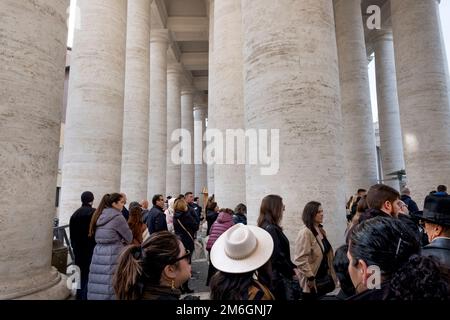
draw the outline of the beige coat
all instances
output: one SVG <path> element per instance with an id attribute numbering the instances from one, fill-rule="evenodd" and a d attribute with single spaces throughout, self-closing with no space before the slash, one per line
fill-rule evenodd
<path id="1" fill-rule="evenodd" d="M 315 237 L 311 230 L 304 226 L 303 225 L 299 232 L 295 243 L 294 260 L 299 272 L 299 283 L 303 290 L 303 292 L 310 293 L 310 290 L 307 284 L 307 277 L 315 276 L 320 266 L 323 255 L 322 251 L 323 247 L 322 241 Z M 334 254 L 332 248 L 327 256 L 330 274 L 334 280 L 337 284 L 336 276 L 333 267 Z M 324 230 L 322 235 L 326 236 Z"/>

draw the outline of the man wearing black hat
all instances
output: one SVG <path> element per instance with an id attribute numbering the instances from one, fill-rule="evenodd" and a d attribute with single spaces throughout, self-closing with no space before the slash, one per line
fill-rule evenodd
<path id="1" fill-rule="evenodd" d="M 96 244 L 94 238 L 88 236 L 91 218 L 96 209 L 92 207 L 94 199 L 94 195 L 90 191 L 82 192 L 81 198 L 82 206 L 74 212 L 70 219 L 70 233 L 71 243 L 75 257 L 75 265 L 80 268 L 81 276 L 81 289 L 77 290 L 77 300 L 87 300 L 87 289 L 89 270 L 94 248 Z"/>
<path id="2" fill-rule="evenodd" d="M 430 244 L 424 247 L 422 254 L 427 256 L 431 255 L 437 257 L 443 266 L 450 270 L 450 196 L 440 196 L 430 195 L 426 197 L 423 211 L 418 212 L 417 216 L 424 222 L 425 228 Z"/>

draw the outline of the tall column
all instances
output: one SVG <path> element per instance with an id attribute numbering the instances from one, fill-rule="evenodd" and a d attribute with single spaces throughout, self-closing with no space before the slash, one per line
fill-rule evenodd
<path id="1" fill-rule="evenodd" d="M 172 142 L 172 133 L 181 128 L 181 78 L 182 66 L 178 63 L 174 64 L 169 64 L 167 72 L 167 144 L 166 151 L 167 149 L 166 190 L 166 195 L 177 196 L 180 194 L 181 178 L 181 166 L 176 162 L 174 163 L 172 159 L 172 149 L 179 143 L 178 139 Z"/>
<path id="2" fill-rule="evenodd" d="M 214 106 L 214 92 L 213 88 L 214 78 L 215 73 L 214 68 L 215 64 L 214 63 L 215 52 L 214 47 L 214 6 L 215 0 L 210 0 L 209 4 L 209 44 L 208 79 L 208 113 L 207 130 L 210 128 L 214 128 L 214 113 L 215 115 Z M 214 164 L 207 162 L 207 185 L 209 197 L 210 196 L 215 193 L 214 182 Z"/>
<path id="3" fill-rule="evenodd" d="M 121 191 L 126 193 L 128 197 L 131 201 L 139 201 L 146 198 L 147 194 L 148 155 L 149 123 L 148 125 L 149 111 L 150 87 L 150 37 L 151 1 L 145 0 L 128 1 L 127 35 L 125 85 L 124 113 L 123 134 L 122 159 L 121 180 Z"/>
<path id="4" fill-rule="evenodd" d="M 398 92 L 407 180 L 413 196 L 421 206 L 424 197 L 439 184 L 450 185 L 450 112 L 448 70 L 447 61 L 444 55 L 438 1 L 434 0 L 417 1 L 411 0 L 391 0 L 391 10 Z"/>
<path id="5" fill-rule="evenodd" d="M 207 166 L 203 159 L 203 152 L 206 146 L 203 136 L 206 130 L 207 105 L 197 104 L 194 108 L 194 152 L 195 174 L 195 195 L 199 197 L 203 190 L 203 188 L 207 188 Z"/>
<path id="6" fill-rule="evenodd" d="M 93 192 L 97 203 L 104 194 L 119 191 L 120 187 L 122 151 L 122 139 L 126 44 L 127 0 L 112 1 L 102 0 L 95 1 L 79 0 L 76 5 L 80 8 L 80 28 L 75 31 L 74 42 L 72 53 L 65 132 L 62 181 L 62 207 L 60 219 L 61 223 L 68 223 L 71 214 L 81 205 L 80 196 L 83 191 L 89 190 Z"/>
<path id="7" fill-rule="evenodd" d="M 163 194 L 166 190 L 166 158 L 167 136 L 167 53 L 169 38 L 168 29 L 157 29 L 151 31 L 150 58 L 150 105 L 149 128 L 148 172 L 148 186 L 147 193 L 149 200 L 156 194 Z"/>
<path id="8" fill-rule="evenodd" d="M 330 239 L 335 247 L 343 241 L 345 222 L 342 157 L 342 143 L 339 82 L 339 75 L 332 3 L 328 1 L 306 0 L 300 1 L 242 0 L 244 47 L 244 62 L 246 121 L 247 128 L 268 129 L 270 138 L 270 129 L 279 129 L 279 145 L 275 142 L 271 143 L 268 154 L 272 156 L 273 174 L 262 175 L 261 168 L 267 169 L 268 165 L 251 165 L 247 167 L 247 198 L 249 217 L 249 223 L 256 223 L 262 198 L 269 194 L 279 194 L 283 199 L 286 209 L 284 213 L 282 224 L 292 246 L 301 224 L 301 212 L 306 203 L 312 200 L 320 201 L 325 211 L 325 228 Z M 279 157 L 279 171 L 275 162 Z M 308 51 L 304 48 L 315 48 Z"/>
<path id="9" fill-rule="evenodd" d="M 354 194 L 358 188 L 368 188 L 377 182 L 376 149 L 371 107 L 367 57 L 365 44 L 363 22 L 361 10 L 361 0 L 335 0 L 334 4 L 336 24 L 336 32 L 339 62 L 341 94 L 341 103 L 343 123 L 344 162 L 344 169 L 346 185 L 346 199 Z"/>
<path id="10" fill-rule="evenodd" d="M 194 160 L 194 123 L 193 114 L 194 92 L 195 94 L 194 88 L 188 87 L 182 89 L 181 94 L 181 128 L 189 132 L 189 150 L 182 150 L 189 153 L 186 155 L 187 163 L 182 162 L 181 167 L 181 191 L 184 195 L 185 192 L 194 192 L 195 185 L 194 184 L 195 173 Z"/>
<path id="11" fill-rule="evenodd" d="M 401 129 L 397 90 L 397 86 L 395 62 L 392 33 L 390 30 L 380 30 L 376 39 L 374 39 L 375 45 L 376 78 L 377 90 L 378 114 L 380 133 L 380 146 L 384 183 L 398 190 L 400 188 L 398 180 L 389 180 L 397 177 L 388 174 L 401 170 L 405 168 L 403 154 L 402 134 Z"/>
<path id="12" fill-rule="evenodd" d="M 21 298 L 28 299 L 65 299 L 69 294 L 65 279 L 51 265 L 52 239 L 52 220 L 55 214 L 55 192 L 58 163 L 60 120 L 60 112 L 63 100 L 67 30 L 66 23 L 66 12 L 69 2 L 64 0 L 26 1 L 5 0 L 0 3 L 0 149 L 0 183 L 2 206 L 0 213 L 0 300 Z"/>
<path id="13" fill-rule="evenodd" d="M 214 63 L 212 89 L 213 93 L 214 115 L 213 128 L 220 130 L 224 139 L 228 130 L 244 130 L 245 126 L 244 115 L 243 88 L 242 29 L 241 1 L 237 0 L 216 1 L 214 7 Z M 223 163 L 217 163 L 214 167 L 214 179 L 216 199 L 221 207 L 233 208 L 238 204 L 245 201 L 245 164 L 238 164 L 238 159 L 245 151 L 234 148 L 226 148 L 223 154 Z M 227 164 L 228 152 L 235 152 L 233 164 Z M 227 141 L 235 139 L 226 137 Z"/>

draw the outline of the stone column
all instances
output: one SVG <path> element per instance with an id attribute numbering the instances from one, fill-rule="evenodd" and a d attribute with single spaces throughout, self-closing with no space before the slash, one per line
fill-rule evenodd
<path id="1" fill-rule="evenodd" d="M 197 104 L 194 108 L 194 152 L 195 174 L 195 195 L 201 198 L 201 194 L 203 190 L 203 188 L 207 187 L 207 166 L 203 159 L 203 151 L 205 150 L 206 144 L 203 138 L 206 128 L 207 105 Z"/>
<path id="2" fill-rule="evenodd" d="M 224 139 L 224 148 L 223 157 L 214 167 L 214 175 L 215 193 L 220 207 L 234 208 L 237 204 L 245 202 L 245 151 L 235 147 L 226 148 L 226 142 L 240 141 L 240 137 L 234 140 L 232 131 L 242 133 L 245 128 L 244 113 L 243 88 L 242 30 L 241 1 L 237 0 L 216 1 L 214 7 L 214 63 L 212 88 L 213 94 L 212 98 L 214 107 L 213 113 L 214 121 L 212 128 L 220 130 Z M 244 161 L 238 162 L 241 155 Z M 234 152 L 234 156 L 230 155 L 229 152 Z"/>
<path id="3" fill-rule="evenodd" d="M 382 166 L 383 169 L 384 183 L 398 190 L 400 187 L 396 176 L 388 175 L 391 173 L 401 170 L 405 168 L 403 154 L 402 134 L 401 130 L 399 109 L 397 91 L 397 86 L 394 51 L 391 30 L 380 30 L 377 37 L 374 39 L 375 49 L 376 77 L 378 109 L 378 114 L 380 133 L 380 146 Z M 396 180 L 389 180 L 394 178 Z"/>
<path id="4" fill-rule="evenodd" d="M 2 208 L 0 212 L 0 299 L 65 299 L 69 294 L 66 285 L 66 279 L 51 267 L 52 237 L 52 221 L 55 215 L 55 195 L 59 147 L 61 107 L 63 103 L 67 30 L 66 23 L 66 8 L 70 5 L 68 0 L 25 1 L 5 0 L 0 3 L 0 161 L 0 188 L 2 192 Z"/>
<path id="5" fill-rule="evenodd" d="M 279 146 L 276 139 L 269 139 L 269 152 L 265 152 L 264 148 L 258 147 L 259 153 L 270 155 L 272 165 L 248 165 L 247 170 L 247 199 L 250 225 L 256 223 L 262 198 L 269 194 L 279 194 L 283 199 L 286 209 L 283 216 L 282 224 L 292 246 L 301 225 L 301 213 L 306 203 L 312 200 L 320 201 L 325 211 L 324 227 L 335 248 L 344 241 L 345 217 L 343 179 L 342 142 L 338 64 L 332 1 L 305 0 L 301 1 L 242 0 L 244 47 L 244 62 L 246 121 L 247 129 L 254 128 L 269 131 L 268 136 L 274 137 L 269 130 L 279 130 Z M 267 169 L 263 173 L 260 169 Z"/>
<path id="6" fill-rule="evenodd" d="M 167 56 L 169 37 L 167 29 L 157 29 L 151 31 L 150 58 L 150 106 L 149 129 L 148 171 L 148 186 L 147 193 L 149 200 L 156 194 L 163 194 L 166 190 L 166 159 L 167 137 Z"/>
<path id="7" fill-rule="evenodd" d="M 213 87 L 215 71 L 214 70 L 214 58 L 215 54 L 214 45 L 214 6 L 215 0 L 210 0 L 209 11 L 209 46 L 208 77 L 208 113 L 207 130 L 214 127 L 214 104 L 213 106 L 214 98 L 214 92 Z M 215 192 L 214 183 L 214 163 L 207 163 L 207 183 L 208 193 L 210 197 Z"/>
<path id="8" fill-rule="evenodd" d="M 149 126 L 148 122 L 149 114 L 150 84 L 150 37 L 151 1 L 145 0 L 128 1 L 127 37 L 124 112 L 122 158 L 121 183 L 121 191 L 126 193 L 130 201 L 139 201 L 147 197 L 148 152 Z"/>
<path id="9" fill-rule="evenodd" d="M 438 1 L 434 0 L 417 1 L 411 0 L 391 0 L 391 8 L 397 82 L 403 140 L 404 153 L 408 183 L 413 197 L 421 207 L 424 197 L 439 184 L 450 185 L 450 112 L 448 70 L 447 61 L 444 55 Z"/>
<path id="10" fill-rule="evenodd" d="M 120 187 L 122 150 L 122 138 L 125 72 L 127 6 L 127 0 L 109 1 L 93 1 L 81 0 L 77 2 L 81 15 L 80 20 L 81 26 L 75 32 L 71 61 L 68 104 L 65 129 L 62 182 L 62 207 L 60 219 L 62 224 L 68 223 L 71 214 L 81 205 L 80 196 L 83 191 L 91 190 L 94 194 L 97 204 L 104 194 L 119 191 Z"/>
<path id="11" fill-rule="evenodd" d="M 194 92 L 195 94 L 194 88 L 190 87 L 182 88 L 181 95 L 181 128 L 189 132 L 189 140 L 185 145 L 189 149 L 183 149 L 183 155 L 187 162 L 182 162 L 181 167 L 181 193 L 194 192 L 195 185 L 194 184 L 195 171 L 194 162 L 194 123 L 193 114 Z M 184 154 L 184 152 L 188 152 L 188 154 Z"/>
<path id="12" fill-rule="evenodd" d="M 166 190 L 166 195 L 177 196 L 180 194 L 181 178 L 181 166 L 177 162 L 173 162 L 172 157 L 172 149 L 179 143 L 178 136 L 176 136 L 174 141 L 172 141 L 172 134 L 181 128 L 181 83 L 182 67 L 179 63 L 168 65 L 167 76 L 167 144 L 166 151 L 167 149 Z"/>
<path id="13" fill-rule="evenodd" d="M 339 62 L 341 94 L 341 103 L 343 124 L 344 160 L 344 169 L 346 185 L 346 199 L 355 194 L 358 188 L 368 188 L 377 182 L 376 149 L 370 98 L 370 89 L 368 75 L 368 68 L 361 9 L 361 0 L 335 0 L 334 4 L 336 24 L 336 32 Z"/>

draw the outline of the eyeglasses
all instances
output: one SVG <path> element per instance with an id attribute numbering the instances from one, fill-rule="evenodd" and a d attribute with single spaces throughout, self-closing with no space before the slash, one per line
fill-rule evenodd
<path id="1" fill-rule="evenodd" d="M 191 256 L 191 252 L 188 250 L 186 250 L 186 254 L 173 260 L 174 262 L 175 263 L 181 260 L 189 258 Z"/>

